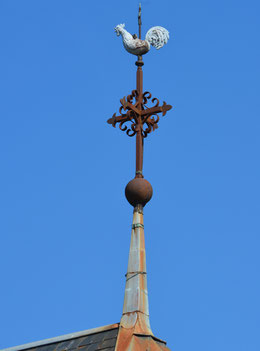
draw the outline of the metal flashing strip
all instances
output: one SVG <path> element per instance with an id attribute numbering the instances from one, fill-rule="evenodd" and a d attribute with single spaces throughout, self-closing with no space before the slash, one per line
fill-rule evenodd
<path id="1" fill-rule="evenodd" d="M 126 282 L 131 279 L 135 277 L 139 274 L 147 275 L 146 274 L 148 273 L 141 271 L 137 271 L 139 272 L 129 272 L 125 274 L 125 275 L 127 279 L 126 280 Z M 127 277 L 130 273 L 131 275 L 131 277 Z"/>
<path id="2" fill-rule="evenodd" d="M 163 340 L 158 338 L 153 335 L 149 335 L 140 333 L 133 333 L 133 335 L 140 337 L 142 337 L 149 338 L 149 337 L 153 339 L 158 342 L 160 342 L 166 345 L 167 344 L 166 341 Z"/>
<path id="3" fill-rule="evenodd" d="M 132 225 L 132 229 L 141 228 L 145 229 L 144 228 L 144 225 L 140 223 L 136 223 Z"/>
<path id="4" fill-rule="evenodd" d="M 136 171 L 136 175 L 140 174 L 140 175 L 144 176 L 143 175 L 142 171 L 138 170 L 140 171 Z"/>
<path id="5" fill-rule="evenodd" d="M 115 323 L 115 324 L 89 329 L 83 331 L 67 334 L 60 336 L 42 340 L 34 342 L 16 346 L 8 348 L 3 349 L 0 351 L 16 351 L 29 349 L 45 345 L 59 342 L 76 338 L 89 335 L 94 334 L 108 330 L 119 328 L 119 323 Z"/>

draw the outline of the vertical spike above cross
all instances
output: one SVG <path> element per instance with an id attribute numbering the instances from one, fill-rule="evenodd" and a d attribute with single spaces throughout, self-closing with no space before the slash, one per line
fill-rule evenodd
<path id="1" fill-rule="evenodd" d="M 141 3 L 139 3 L 139 9 L 138 16 L 138 20 L 139 34 L 139 39 L 141 39 L 141 28 L 142 24 L 141 17 Z"/>

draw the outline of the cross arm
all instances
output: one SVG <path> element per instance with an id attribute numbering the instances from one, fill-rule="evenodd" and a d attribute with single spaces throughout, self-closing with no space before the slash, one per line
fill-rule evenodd
<path id="1" fill-rule="evenodd" d="M 124 114 L 120 116 L 116 116 L 116 113 L 114 113 L 114 114 L 111 118 L 107 120 L 107 123 L 112 125 L 114 128 L 118 122 L 122 122 L 130 120 L 129 116 L 126 114 Z"/>
<path id="2" fill-rule="evenodd" d="M 147 108 L 147 109 L 141 111 L 141 115 L 144 116 L 150 115 L 162 112 L 163 117 L 165 115 L 167 111 L 169 111 L 172 107 L 171 105 L 167 105 L 164 101 L 162 106 L 156 106 L 151 108 Z"/>

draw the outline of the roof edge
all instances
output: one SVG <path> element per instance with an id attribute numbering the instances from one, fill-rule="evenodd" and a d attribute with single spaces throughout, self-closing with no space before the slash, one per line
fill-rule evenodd
<path id="1" fill-rule="evenodd" d="M 68 340 L 79 337 L 97 333 L 102 332 L 108 330 L 119 328 L 119 323 L 114 323 L 116 324 L 112 324 L 100 327 L 84 330 L 85 331 L 76 332 L 55 337 L 25 344 L 7 348 L 3 349 L 0 350 L 2 351 L 16 351 L 34 348 L 35 347 L 41 346 L 58 342 Z"/>

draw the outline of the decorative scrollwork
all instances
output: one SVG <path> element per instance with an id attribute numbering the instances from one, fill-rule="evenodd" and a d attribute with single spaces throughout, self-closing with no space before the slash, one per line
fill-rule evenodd
<path id="1" fill-rule="evenodd" d="M 127 135 L 131 137 L 135 135 L 137 132 L 136 127 L 137 129 L 137 124 L 135 123 L 134 122 L 131 126 L 131 130 L 130 128 L 126 131 Z"/>
<path id="2" fill-rule="evenodd" d="M 146 104 L 147 104 L 148 100 L 150 100 L 152 96 L 150 92 L 148 92 L 148 91 L 144 93 L 143 96 L 143 103 Z"/>
<path id="3" fill-rule="evenodd" d="M 131 94 L 127 96 L 127 101 L 131 103 L 133 103 L 133 99 L 135 98 L 136 103 L 137 101 L 138 94 L 137 90 L 133 90 Z"/>
<path id="4" fill-rule="evenodd" d="M 162 113 L 163 117 L 166 113 L 166 112 L 172 108 L 172 105 L 167 105 L 164 101 L 162 106 L 159 106 L 160 103 L 157 97 L 152 98 L 152 94 L 148 92 L 143 93 L 141 101 L 140 101 L 137 90 L 133 90 L 131 94 L 125 97 L 120 100 L 121 105 L 119 109 L 119 116 L 116 116 L 116 112 L 107 122 L 114 127 L 119 123 L 119 129 L 126 133 L 128 136 L 132 137 L 140 130 L 142 134 L 143 138 L 145 138 L 153 131 L 158 128 L 158 123 L 160 118 L 158 113 Z M 146 106 L 150 101 L 153 105 L 150 107 Z M 125 124 L 130 121 L 131 125 L 129 127 Z"/>
<path id="5" fill-rule="evenodd" d="M 152 97 L 151 93 L 149 92 L 145 92 L 143 95 L 143 105 L 145 105 L 146 106 L 149 101 Z M 150 101 L 155 105 L 151 107 L 158 107 L 160 102 L 159 103 L 159 99 L 158 98 L 154 98 Z"/>

